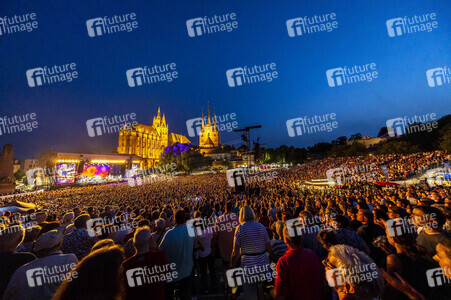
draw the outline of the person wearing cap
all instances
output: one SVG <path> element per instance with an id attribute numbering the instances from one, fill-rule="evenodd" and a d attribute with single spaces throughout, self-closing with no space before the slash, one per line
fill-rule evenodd
<path id="1" fill-rule="evenodd" d="M 16 252 L 27 252 L 31 253 L 35 242 L 38 237 L 41 228 L 38 224 L 34 226 L 28 227 L 25 231 L 25 236 L 23 242 L 16 248 Z"/>
<path id="2" fill-rule="evenodd" d="M 36 258 L 33 254 L 29 253 L 18 253 L 14 251 L 20 243 L 24 240 L 25 230 L 22 226 L 16 225 L 18 226 L 12 226 L 0 231 L 0 237 L 0 299 L 3 299 L 2 296 L 9 282 L 11 277 L 16 270 L 20 267 Z"/>
<path id="3" fill-rule="evenodd" d="M 73 254 L 63 254 L 61 250 L 61 245 L 63 237 L 63 227 L 58 229 L 49 231 L 38 238 L 34 246 L 33 250 L 38 258 L 23 266 L 16 270 L 12 276 L 6 289 L 4 295 L 4 299 L 14 300 L 15 299 L 51 299 L 60 285 L 65 279 L 68 273 L 75 267 L 78 262 L 77 257 Z"/>
<path id="4" fill-rule="evenodd" d="M 70 213 L 66 213 L 61 220 L 60 223 L 61 226 L 66 227 L 72 224 L 73 222 L 74 217 L 74 213 L 72 212 L 68 212 Z"/>
<path id="5" fill-rule="evenodd" d="M 46 224 L 47 216 L 48 216 L 46 212 L 44 211 L 37 211 L 34 217 L 37 224 L 38 225 L 42 226 L 41 227 Z"/>

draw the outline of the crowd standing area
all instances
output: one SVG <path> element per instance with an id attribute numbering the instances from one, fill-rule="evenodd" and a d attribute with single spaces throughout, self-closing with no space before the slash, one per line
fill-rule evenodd
<path id="1" fill-rule="evenodd" d="M 451 192 L 449 186 L 430 186 L 425 183 L 403 186 L 380 187 L 371 182 L 357 182 L 341 186 L 318 188 L 306 187 L 301 183 L 305 180 L 326 178 L 327 169 L 356 167 L 375 164 L 376 180 L 387 181 L 380 166 L 387 166 L 389 180 L 402 180 L 422 172 L 432 165 L 449 161 L 451 156 L 443 151 L 402 155 L 379 155 L 345 158 L 328 158 L 307 163 L 293 168 L 277 170 L 277 176 L 260 181 L 251 181 L 242 193 L 229 186 L 225 174 L 186 175 L 142 185 L 130 186 L 126 183 L 121 184 L 89 186 L 15 196 L 14 200 L 36 204 L 37 210 L 25 213 L 6 211 L 0 212 L 0 296 L 5 299 L 320 299 L 451 299 Z"/>

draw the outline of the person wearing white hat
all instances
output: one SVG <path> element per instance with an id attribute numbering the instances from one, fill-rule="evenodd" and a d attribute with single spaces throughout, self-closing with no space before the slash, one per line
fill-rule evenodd
<path id="1" fill-rule="evenodd" d="M 38 258 L 35 260 L 21 267 L 14 272 L 4 294 L 4 299 L 51 299 L 58 288 L 78 262 L 77 257 L 73 254 L 63 254 L 61 250 L 61 245 L 63 237 L 63 232 L 64 228 L 60 227 L 55 230 L 52 230 L 40 236 L 36 241 L 33 250 Z"/>

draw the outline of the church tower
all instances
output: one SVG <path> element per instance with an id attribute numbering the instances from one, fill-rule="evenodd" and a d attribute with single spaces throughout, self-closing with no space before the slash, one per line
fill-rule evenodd
<path id="1" fill-rule="evenodd" d="M 202 111 L 202 118 L 201 131 L 199 137 L 199 148 L 215 148 L 221 146 L 220 139 L 220 133 L 218 130 L 216 116 L 214 110 L 214 116 L 212 122 L 210 115 L 209 104 L 208 109 L 206 121 Z"/>
<path id="2" fill-rule="evenodd" d="M 161 118 L 160 108 L 159 106 L 157 116 L 154 116 L 153 121 L 152 127 L 154 127 L 157 132 L 160 136 L 161 144 L 160 146 L 164 148 L 168 146 L 168 125 L 166 122 L 165 117 L 165 113 Z"/>
<path id="3" fill-rule="evenodd" d="M 119 133 L 117 152 L 120 154 L 135 155 L 141 157 L 142 159 L 140 166 L 142 168 L 149 168 L 157 166 L 163 153 L 165 146 L 172 145 L 178 142 L 188 144 L 192 143 L 185 137 L 179 134 L 171 133 L 168 132 L 168 125 L 166 122 L 165 113 L 161 117 L 160 107 L 156 116 L 153 117 L 153 122 L 151 126 L 137 123 L 135 127 L 122 127 Z"/>

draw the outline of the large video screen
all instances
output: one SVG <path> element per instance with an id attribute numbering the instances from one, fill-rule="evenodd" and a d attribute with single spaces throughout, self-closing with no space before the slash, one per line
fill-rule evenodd
<path id="1" fill-rule="evenodd" d="M 57 174 L 57 184 L 61 184 L 74 183 L 77 170 L 76 167 L 76 163 L 58 163 Z"/>
<path id="2" fill-rule="evenodd" d="M 109 175 L 109 171 L 110 167 L 108 165 L 102 164 L 85 164 L 83 170 L 83 172 L 79 175 L 86 177 L 95 177 L 99 176 L 102 177 L 106 177 Z"/>

